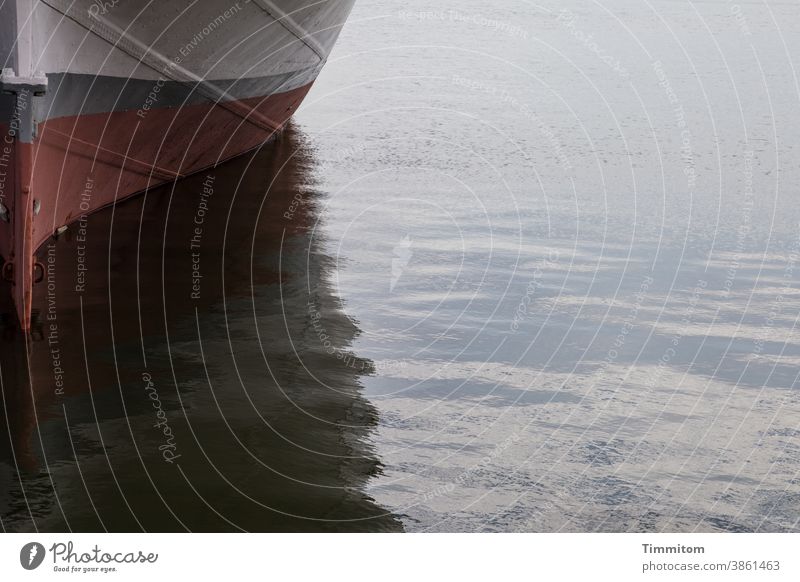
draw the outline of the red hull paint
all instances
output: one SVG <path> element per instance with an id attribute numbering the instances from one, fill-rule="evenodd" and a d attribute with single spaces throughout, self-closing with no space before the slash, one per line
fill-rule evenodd
<path id="1" fill-rule="evenodd" d="M 134 110 L 52 119 L 41 124 L 34 144 L 16 143 L 11 159 L 4 196 L 13 218 L 12 223 L 0 223 L 0 254 L 13 265 L 14 298 L 21 327 L 27 331 L 30 327 L 32 287 L 41 267 L 34 264 L 35 251 L 61 227 L 95 211 L 160 184 L 192 174 L 253 149 L 262 144 L 283 127 L 310 89 L 310 84 L 285 93 L 220 104 L 209 103 L 170 108 L 155 108 L 143 113 Z M 242 112 L 252 112 L 252 119 L 243 119 Z M 34 199 L 40 211 L 34 216 Z"/>

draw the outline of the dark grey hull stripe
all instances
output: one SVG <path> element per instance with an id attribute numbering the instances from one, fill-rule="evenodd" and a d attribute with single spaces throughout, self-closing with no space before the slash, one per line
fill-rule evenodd
<path id="1" fill-rule="evenodd" d="M 37 120 L 41 122 L 50 119 L 119 111 L 150 109 L 209 103 L 209 99 L 196 90 L 196 84 L 164 80 L 159 81 L 64 73 L 48 75 L 49 86 L 46 96 L 37 100 Z M 288 74 L 235 80 L 213 80 L 214 85 L 223 89 L 232 100 L 262 97 L 286 92 L 304 85 L 316 78 L 320 65 Z M 0 96 L 0 123 L 7 125 L 13 114 L 15 105 L 14 98 L 10 96 Z"/>
<path id="2" fill-rule="evenodd" d="M 9 125 L 12 117 L 14 115 L 16 103 L 16 97 L 11 95 L 6 95 L 0 94 L 0 125 Z M 0 136 L 0 150 L 2 147 L 2 141 L 4 136 Z"/>

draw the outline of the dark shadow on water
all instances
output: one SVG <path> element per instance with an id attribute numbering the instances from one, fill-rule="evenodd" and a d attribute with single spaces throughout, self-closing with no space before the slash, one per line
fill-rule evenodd
<path id="1" fill-rule="evenodd" d="M 2 322 L 2 413 L 0 419 L 0 516 L 4 531 L 400 531 L 400 522 L 363 493 L 365 483 L 381 469 L 369 442 L 377 412 L 362 395 L 361 378 L 373 365 L 349 350 L 359 330 L 341 311 L 328 283 L 332 264 L 309 234 L 318 217 L 319 196 L 310 178 L 315 162 L 301 135 L 290 128 L 279 140 L 256 153 L 91 216 L 85 224 L 75 224 L 51 246 L 41 249 L 39 260 L 47 267 L 47 279 L 35 288 L 36 327 L 29 341 L 15 330 L 12 316 Z"/>

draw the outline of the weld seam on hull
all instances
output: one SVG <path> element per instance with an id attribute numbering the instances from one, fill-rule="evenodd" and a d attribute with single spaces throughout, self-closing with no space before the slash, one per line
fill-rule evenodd
<path id="1" fill-rule="evenodd" d="M 98 160 L 105 163 L 128 169 L 145 176 L 153 175 L 166 181 L 183 177 L 183 175 L 114 151 L 79 139 L 55 129 L 48 128 L 45 134 L 44 144 L 56 147 L 63 151 L 89 159 Z M 64 139 L 58 140 L 50 139 L 52 134 Z"/>
<path id="2" fill-rule="evenodd" d="M 272 2 L 268 0 L 251 0 L 254 4 L 258 6 L 319 57 L 321 64 L 326 61 L 325 50 L 311 35 L 288 14 L 286 14 Z"/>

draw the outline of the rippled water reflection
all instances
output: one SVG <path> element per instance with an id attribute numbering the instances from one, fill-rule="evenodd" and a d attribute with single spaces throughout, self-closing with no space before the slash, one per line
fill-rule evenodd
<path id="1" fill-rule="evenodd" d="M 307 235 L 317 213 L 319 193 L 305 182 L 314 160 L 302 136 L 291 130 L 263 151 L 90 217 L 86 225 L 76 225 L 39 257 L 50 268 L 46 283 L 37 287 L 38 322 L 30 342 L 6 325 L 1 352 L 4 422 L 0 467 L 0 515 L 5 531 L 395 531 L 401 524 L 362 492 L 365 482 L 380 469 L 369 440 L 378 414 L 363 394 L 362 379 L 374 366 L 350 349 L 358 328 L 342 314 L 329 287 L 332 259 Z M 325 344 L 320 343 L 318 329 L 325 331 Z"/>
<path id="2" fill-rule="evenodd" d="M 531 2 L 516 0 L 499 5 L 366 2 L 359 6 L 322 83 L 298 119 L 315 135 L 329 193 L 321 228 L 338 263 L 336 284 L 346 313 L 362 327 L 355 349 L 375 361 L 379 373 L 364 380 L 381 417 L 376 449 L 387 469 L 369 488 L 374 497 L 403 516 L 407 529 L 427 531 L 782 531 L 798 529 L 800 405 L 797 387 L 800 347 L 797 332 L 800 242 L 798 85 L 790 71 L 799 48 L 800 17 L 792 7 L 775 2 L 737 7 L 727 2 Z"/>

